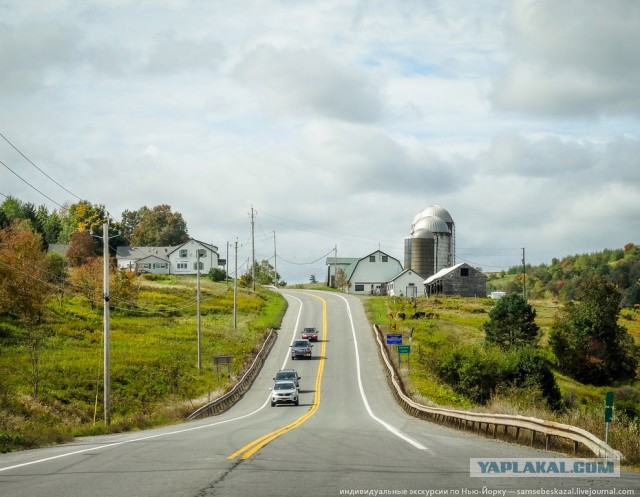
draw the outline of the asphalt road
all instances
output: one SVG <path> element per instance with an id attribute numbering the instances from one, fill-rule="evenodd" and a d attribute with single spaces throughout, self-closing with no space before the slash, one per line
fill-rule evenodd
<path id="1" fill-rule="evenodd" d="M 409 417 L 396 405 L 388 389 L 374 344 L 372 333 L 358 297 L 324 292 L 283 290 L 290 304 L 277 341 L 252 389 L 228 412 L 211 418 L 148 431 L 82 439 L 67 445 L 0 455 L 0 497 L 147 496 L 239 496 L 440 495 L 456 496 L 575 495 L 640 495 L 640 474 L 622 471 L 619 477 L 539 478 L 479 478 L 470 476 L 470 458 L 501 458 L 527 460 L 562 456 L 460 432 Z M 269 391 L 274 373 L 282 367 L 293 367 L 301 374 L 300 405 L 269 407 Z M 316 326 L 322 331 L 311 360 L 290 360 L 288 345 L 304 326 Z"/>

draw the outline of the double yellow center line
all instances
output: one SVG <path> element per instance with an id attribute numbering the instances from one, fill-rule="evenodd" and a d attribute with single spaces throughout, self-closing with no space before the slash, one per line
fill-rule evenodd
<path id="1" fill-rule="evenodd" d="M 302 416 L 293 422 L 283 427 L 266 434 L 259 438 L 251 442 L 229 456 L 228 460 L 234 459 L 240 456 L 242 460 L 248 459 L 259 450 L 275 439 L 301 425 L 316 413 L 319 407 L 321 395 L 321 383 L 324 366 L 327 340 L 327 305 L 325 300 L 313 294 L 313 296 L 323 302 L 323 316 L 322 337 L 323 337 L 319 361 L 319 365 L 315 385 L 315 392 L 312 408 Z"/>

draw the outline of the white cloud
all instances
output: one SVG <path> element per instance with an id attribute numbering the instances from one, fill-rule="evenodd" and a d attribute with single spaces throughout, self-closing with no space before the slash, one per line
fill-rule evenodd
<path id="1" fill-rule="evenodd" d="M 403 242 L 415 213 L 439 203 L 455 218 L 460 256 L 487 269 L 518 264 L 524 246 L 530 263 L 540 263 L 569 254 L 621 246 L 640 234 L 640 167 L 640 130 L 638 126 L 639 51 L 635 38 L 640 29 L 637 3 L 624 1 L 444 1 L 281 2 L 276 0 L 216 3 L 184 0 L 144 2 L 129 0 L 34 2 L 4 2 L 0 27 L 0 118 L 4 133 L 44 170 L 70 190 L 119 216 L 124 210 L 167 203 L 184 216 L 192 235 L 222 247 L 238 238 L 246 260 L 251 205 L 258 211 L 259 257 L 270 257 L 275 230 L 281 256 L 278 268 L 288 282 L 306 281 L 311 273 L 323 279 L 324 261 L 306 265 L 337 246 L 339 256 L 364 256 L 380 247 L 402 261 Z M 6 144 L 0 142 L 0 158 L 58 203 L 75 200 L 44 177 Z M 0 193 L 56 207 L 4 168 L 0 169 Z"/>
<path id="2" fill-rule="evenodd" d="M 493 99 L 498 107 L 533 114 L 567 116 L 590 116 L 628 114 L 637 116 L 640 109 L 640 69 L 637 63 L 640 58 L 640 45 L 635 42 L 640 24 L 640 3 L 623 0 L 602 1 L 594 0 L 570 0 L 561 2 L 545 0 L 516 0 L 512 4 L 508 20 L 513 58 L 507 70 L 497 82 Z"/>

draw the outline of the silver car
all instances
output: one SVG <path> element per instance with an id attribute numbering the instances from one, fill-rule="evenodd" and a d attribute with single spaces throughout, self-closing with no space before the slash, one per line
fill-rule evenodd
<path id="1" fill-rule="evenodd" d="M 273 407 L 280 403 L 289 403 L 299 406 L 299 394 L 298 389 L 293 381 L 280 381 L 275 383 L 272 389 L 271 400 L 271 406 Z"/>

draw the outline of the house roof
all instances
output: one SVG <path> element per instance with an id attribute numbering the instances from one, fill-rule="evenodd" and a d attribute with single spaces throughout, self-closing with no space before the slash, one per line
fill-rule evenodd
<path id="1" fill-rule="evenodd" d="M 465 265 L 468 266 L 466 263 L 458 263 L 456 265 L 442 269 L 433 275 L 426 279 L 423 283 L 428 284 L 434 281 L 439 279 Z"/>
<path id="2" fill-rule="evenodd" d="M 195 239 L 191 239 L 186 242 L 177 246 L 171 247 L 169 253 L 172 253 L 186 245 L 192 242 L 195 242 L 208 249 L 213 252 L 218 253 L 218 247 Z"/>
<path id="3" fill-rule="evenodd" d="M 392 282 L 398 279 L 406 274 L 411 273 L 419 278 L 420 278 L 420 275 L 419 275 L 414 271 L 411 269 L 406 269 L 395 276 L 388 281 L 391 282 Z"/>

